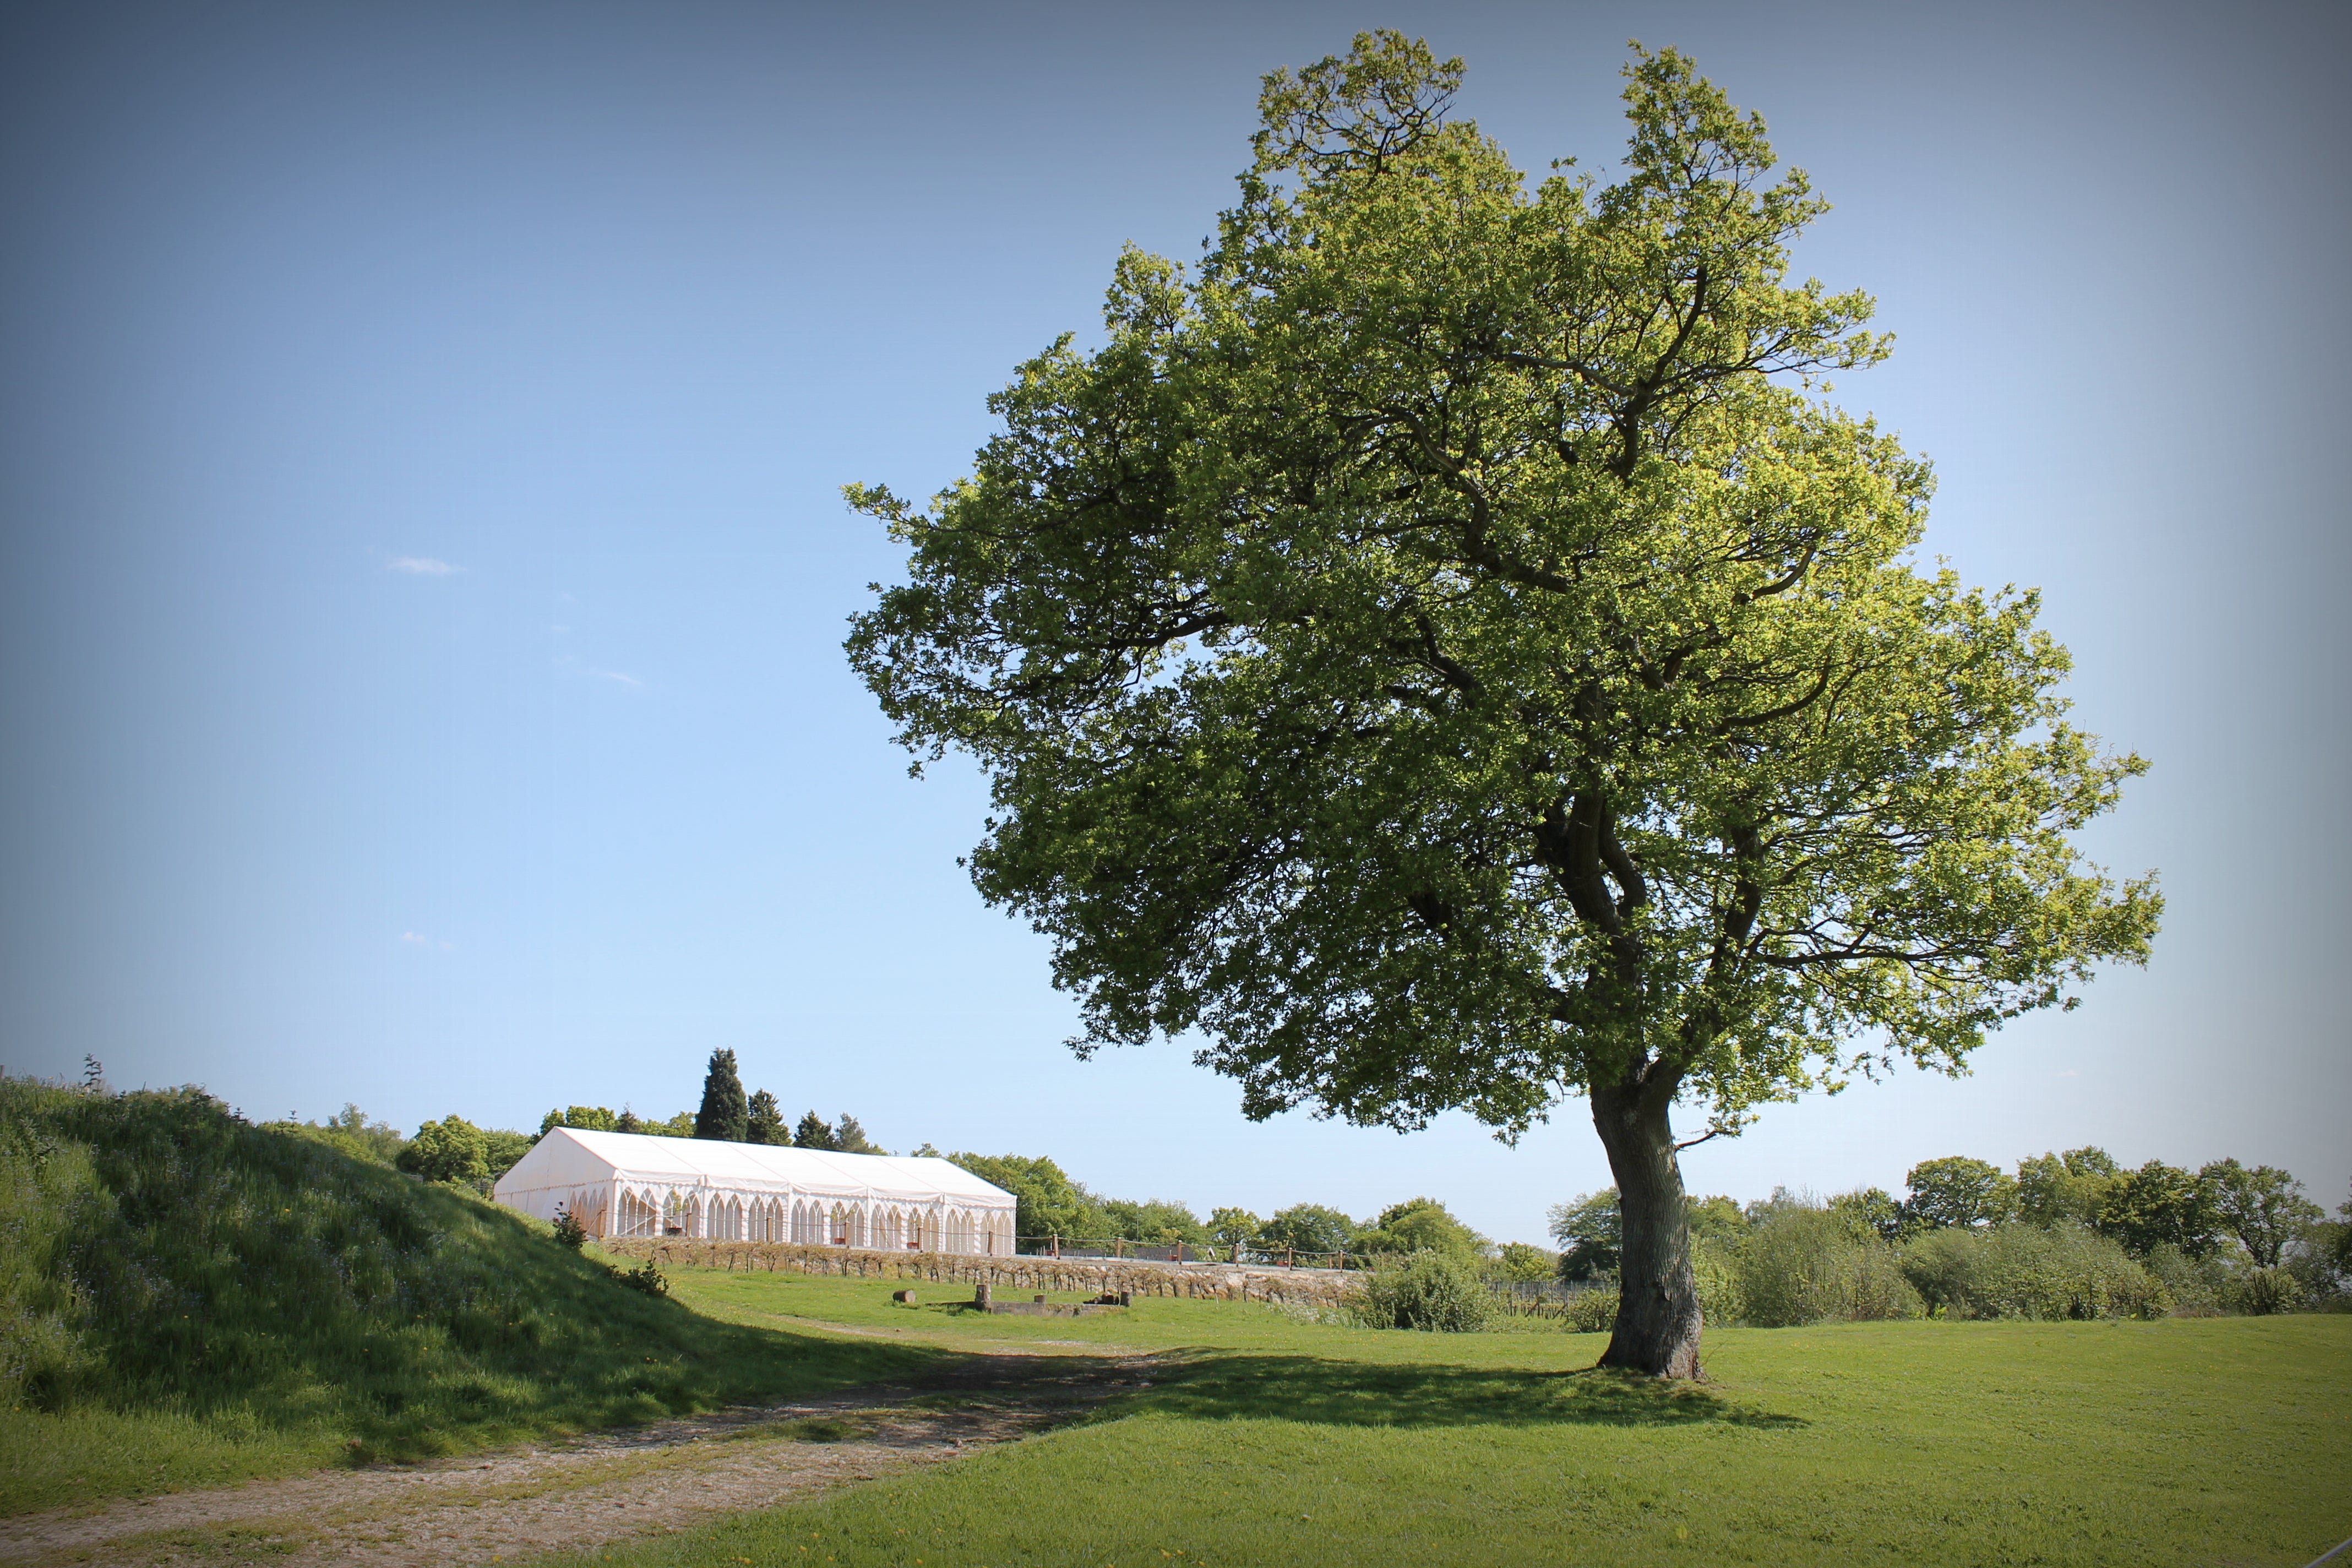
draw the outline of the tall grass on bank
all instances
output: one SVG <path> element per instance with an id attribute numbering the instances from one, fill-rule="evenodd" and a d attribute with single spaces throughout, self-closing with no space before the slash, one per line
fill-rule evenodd
<path id="1" fill-rule="evenodd" d="M 68 1219 L 97 1185 L 88 1149 L 45 1135 L 34 1126 L 0 1118 L 0 1394 L 13 1404 L 63 1387 L 77 1365 L 79 1346 L 70 1322 L 78 1304 L 71 1277 L 52 1265 L 65 1245 Z"/>
<path id="2" fill-rule="evenodd" d="M 614 1426 L 762 1395 L 779 1397 L 904 1373 L 929 1358 L 920 1351 L 847 1343 L 719 1322 L 616 1284 L 603 1264 L 557 1246 L 542 1226 L 449 1189 L 425 1185 L 303 1135 L 250 1125 L 195 1089 L 110 1095 L 0 1079 L 0 1511 L 341 1458 L 428 1455 L 556 1429 Z"/>

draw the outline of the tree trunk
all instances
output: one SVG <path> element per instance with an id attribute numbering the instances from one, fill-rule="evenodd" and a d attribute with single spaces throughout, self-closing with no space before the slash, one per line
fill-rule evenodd
<path id="1" fill-rule="evenodd" d="M 1698 1379 L 1702 1319 L 1692 1266 L 1686 1208 L 1670 1122 L 1671 1089 L 1664 1085 L 1633 1083 L 1591 1090 L 1592 1114 L 1616 1180 L 1622 1223 L 1620 1307 L 1611 1342 L 1600 1364 L 1631 1368 L 1655 1375 Z"/>

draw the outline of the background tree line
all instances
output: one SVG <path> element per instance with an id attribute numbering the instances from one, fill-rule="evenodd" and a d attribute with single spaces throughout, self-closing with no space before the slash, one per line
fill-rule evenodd
<path id="1" fill-rule="evenodd" d="M 2012 1173 L 1969 1156 L 1945 1156 L 1912 1167 L 1901 1199 L 1873 1186 L 1820 1200 L 1783 1189 L 1743 1206 L 1723 1194 L 1685 1199 L 1707 1319 L 1771 1324 L 1842 1317 L 1947 1315 L 2093 1316 L 2352 1306 L 2352 1202 L 2330 1219 L 2289 1172 L 2224 1158 L 2193 1172 L 2156 1160 L 2127 1170 L 2103 1150 L 2088 1146 L 2021 1160 Z M 1601 1312 L 1622 1260 L 1622 1215 L 1613 1188 L 1579 1195 L 1549 1212 L 1552 1248 L 1489 1241 L 1430 1196 L 1412 1197 L 1360 1221 L 1332 1205 L 1301 1202 L 1262 1217 L 1242 1207 L 1214 1207 L 1204 1219 L 1182 1201 L 1118 1199 L 1088 1190 L 1046 1156 L 945 1154 L 925 1143 L 911 1153 L 943 1158 L 1015 1194 L 1022 1247 L 1119 1240 L 1265 1257 L 1348 1254 L 1365 1261 L 1436 1260 L 1455 1281 L 1520 1286 L 1555 1279 L 1590 1288 Z M 486 1191 L 549 1130 L 560 1126 L 885 1154 L 849 1113 L 829 1123 L 811 1110 L 788 1130 L 771 1093 L 744 1094 L 733 1051 L 712 1052 L 699 1109 L 657 1121 L 583 1104 L 547 1113 L 538 1135 L 478 1126 L 453 1113 L 406 1136 L 351 1105 L 323 1124 L 279 1124 L 358 1157 L 436 1181 Z"/>
<path id="2" fill-rule="evenodd" d="M 1783 1190 L 1743 1208 L 1722 1197 L 1691 1201 L 1689 1221 L 1707 1318 L 1772 1325 L 1839 1318 L 1955 1316 L 2088 1317 L 2352 1308 L 2352 1202 L 2330 1220 L 2287 1171 L 2225 1158 L 2193 1173 L 2156 1160 L 2128 1171 L 2100 1148 L 2086 1147 L 2021 1160 L 2013 1175 L 1984 1161 L 1958 1156 L 1923 1162 L 1908 1173 L 1903 1199 L 1870 1187 L 1821 1200 Z M 1605 1189 L 1553 1207 L 1550 1216 L 1563 1280 L 1613 1286 L 1622 1233 L 1615 1192 Z"/>
<path id="3" fill-rule="evenodd" d="M 383 1121 L 371 1121 L 355 1104 L 347 1103 L 342 1111 L 324 1123 L 281 1123 L 372 1163 L 385 1163 L 429 1181 L 487 1191 L 543 1136 L 556 1127 L 787 1146 L 868 1154 L 889 1153 L 870 1139 L 856 1117 L 845 1112 L 829 1123 L 813 1109 L 788 1127 L 774 1095 L 764 1089 L 746 1095 L 732 1049 L 718 1049 L 710 1055 L 699 1107 L 659 1121 L 640 1117 L 632 1109 L 577 1104 L 546 1112 L 536 1133 L 481 1127 L 455 1113 L 427 1121 L 410 1138 Z M 935 1155 L 928 1144 L 915 1153 Z"/>
<path id="4" fill-rule="evenodd" d="M 589 1131 L 605 1131 L 884 1155 L 890 1152 L 873 1142 L 856 1118 L 845 1111 L 835 1122 L 827 1122 L 813 1109 L 789 1127 L 777 1098 L 766 1089 L 746 1095 L 733 1050 L 722 1048 L 711 1052 L 699 1106 L 694 1111 L 682 1111 L 664 1122 L 646 1122 L 625 1109 L 617 1115 L 607 1108 L 574 1105 L 562 1111 L 551 1110 L 541 1122 L 541 1135 L 558 1125 Z"/>
<path id="5" fill-rule="evenodd" d="M 1436 1253 L 1467 1262 L 1486 1263 L 1532 1278 L 1547 1278 L 1555 1265 L 1554 1254 L 1519 1244 L 1496 1245 L 1452 1215 L 1440 1201 L 1423 1195 L 1398 1203 L 1360 1222 L 1335 1207 L 1313 1203 L 1296 1204 L 1263 1218 L 1241 1207 L 1214 1207 L 1204 1221 L 1186 1204 L 1162 1198 L 1139 1202 L 1106 1197 L 1087 1190 L 1048 1157 L 956 1152 L 947 1158 L 1017 1197 L 1016 1229 L 1024 1250 L 1039 1250 L 1055 1237 L 1066 1244 L 1117 1240 L 1230 1252 L 1234 1247 L 1260 1256 L 1290 1254 L 1304 1258 L 1342 1253 L 1368 1258 Z"/>

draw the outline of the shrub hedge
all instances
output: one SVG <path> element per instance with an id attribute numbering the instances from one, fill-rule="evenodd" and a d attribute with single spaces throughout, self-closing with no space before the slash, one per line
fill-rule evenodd
<path id="1" fill-rule="evenodd" d="M 1495 1314 L 1495 1302 L 1475 1263 L 1444 1252 L 1424 1251 L 1371 1270 L 1366 1278 L 1356 1310 L 1361 1322 L 1372 1328 L 1454 1332 L 1475 1331 L 1488 1327 Z"/>
<path id="2" fill-rule="evenodd" d="M 2074 1224 L 2045 1229 L 2028 1225 L 2006 1225 L 1981 1231 L 1950 1228 L 1930 1231 L 1912 1240 L 1902 1253 L 1902 1272 L 1931 1308 L 1957 1317 L 2061 1320 L 2161 1316 L 2171 1308 L 2171 1297 L 2162 1283 L 2114 1240 Z"/>

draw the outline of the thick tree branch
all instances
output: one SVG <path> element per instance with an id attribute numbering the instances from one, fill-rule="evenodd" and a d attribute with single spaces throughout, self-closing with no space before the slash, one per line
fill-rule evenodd
<path id="1" fill-rule="evenodd" d="M 1457 689 L 1473 698 L 1484 696 L 1485 684 L 1470 670 L 1445 654 L 1438 646 L 1435 629 L 1426 616 L 1416 615 L 1413 618 L 1421 637 L 1421 647 L 1429 665 Z"/>
<path id="2" fill-rule="evenodd" d="M 1810 690 L 1790 701 L 1752 713 L 1733 716 L 1721 721 L 1717 730 L 1717 734 L 1727 735 L 1739 730 L 1751 729 L 1800 712 L 1819 700 L 1828 689 L 1832 677 L 1832 667 L 1825 664 L 1813 686 Z"/>
<path id="3" fill-rule="evenodd" d="M 1597 844 L 1601 858 L 1619 885 L 1622 892 L 1615 907 L 1621 918 L 1628 917 L 1649 900 L 1648 887 L 1634 859 L 1619 840 L 1614 831 L 1614 813 L 1603 807 Z"/>
<path id="4" fill-rule="evenodd" d="M 1620 431 L 1620 450 L 1610 468 L 1621 481 L 1630 479 L 1640 458 L 1641 423 L 1674 380 L 1671 369 L 1707 307 L 1709 270 L 1703 259 L 1696 265 L 1688 310 L 1682 313 L 1674 339 L 1654 363 L 1650 373 L 1638 383 L 1615 420 Z"/>

